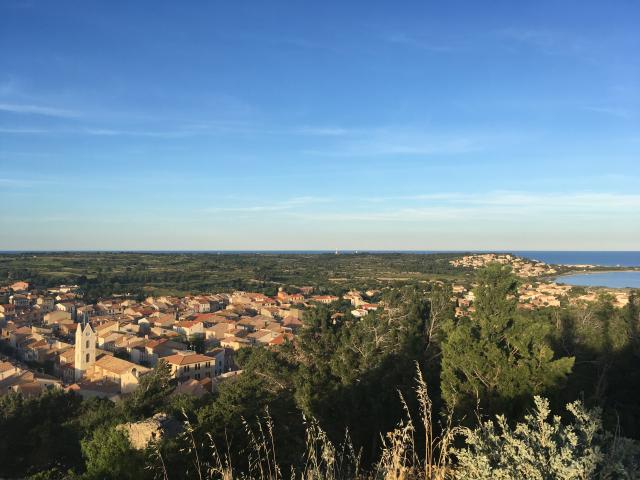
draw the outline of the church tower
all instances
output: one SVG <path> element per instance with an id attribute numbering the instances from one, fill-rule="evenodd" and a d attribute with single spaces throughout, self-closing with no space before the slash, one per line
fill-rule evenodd
<path id="1" fill-rule="evenodd" d="M 75 377 L 76 381 L 81 379 L 85 373 L 87 369 L 95 363 L 96 349 L 96 334 L 89 323 L 85 318 L 77 327 L 75 339 Z"/>

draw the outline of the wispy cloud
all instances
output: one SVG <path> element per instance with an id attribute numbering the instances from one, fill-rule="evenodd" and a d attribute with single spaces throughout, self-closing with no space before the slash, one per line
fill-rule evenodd
<path id="1" fill-rule="evenodd" d="M 320 136 L 344 136 L 353 133 L 353 130 L 345 128 L 340 127 L 320 126 L 306 126 L 291 130 L 292 133 L 298 133 L 303 135 Z"/>
<path id="2" fill-rule="evenodd" d="M 51 132 L 51 130 L 38 128 L 18 128 L 4 127 L 0 126 L 0 133 L 9 134 L 45 134 Z"/>
<path id="3" fill-rule="evenodd" d="M 614 106 L 600 105 L 602 106 L 585 106 L 583 109 L 586 111 L 597 113 L 620 118 L 625 119 L 632 118 L 634 115 L 634 111 L 626 107 Z"/>
<path id="4" fill-rule="evenodd" d="M 64 118 L 73 118 L 81 116 L 80 113 L 74 111 L 46 106 L 26 104 L 16 104 L 0 103 L 0 111 L 9 113 L 46 116 Z"/>
<path id="5" fill-rule="evenodd" d="M 115 128 L 96 126 L 69 126 L 40 128 L 42 127 L 22 127 L 0 126 L 0 133 L 13 134 L 58 135 L 83 135 L 105 137 L 144 137 L 167 138 L 179 138 L 201 136 L 237 135 L 246 136 L 284 136 L 331 137 L 346 137 L 354 134 L 356 130 L 333 126 L 304 126 L 300 127 L 278 126 L 266 126 L 244 122 L 219 122 L 197 123 L 190 123 L 173 125 L 165 129 L 126 128 Z"/>
<path id="6" fill-rule="evenodd" d="M 518 27 L 510 27 L 504 29 L 498 30 L 495 34 L 498 38 L 503 40 L 507 46 L 514 47 L 523 47 L 532 49 L 547 55 L 567 55 L 593 62 L 596 54 L 599 50 L 599 45 L 588 39 L 563 31 L 558 31 L 547 29 L 526 28 Z"/>
<path id="7" fill-rule="evenodd" d="M 0 178 L 0 187 L 15 188 L 27 188 L 39 186 L 52 183 L 54 183 L 48 180 L 44 180 L 25 178 Z"/>
<path id="8" fill-rule="evenodd" d="M 319 149 L 306 149 L 302 152 L 306 154 L 334 157 L 375 156 L 411 156 L 454 155 L 482 151 L 498 143 L 502 145 L 513 141 L 512 135 L 506 134 L 495 135 L 476 132 L 465 132 L 445 134 L 432 132 L 429 128 L 419 129 L 415 127 L 381 127 L 355 130 L 337 142 L 325 148 Z"/>
<path id="9" fill-rule="evenodd" d="M 333 197 L 300 196 L 294 197 L 270 204 L 242 205 L 236 205 L 218 206 L 206 208 L 202 211 L 210 213 L 222 213 L 226 212 L 233 213 L 255 213 L 275 211 L 282 211 L 291 210 L 305 205 L 327 203 L 335 201 Z"/>
<path id="10" fill-rule="evenodd" d="M 223 207 L 211 207 L 204 210 L 206 212 L 212 213 L 219 212 L 230 212 L 247 213 L 256 212 L 277 211 L 286 210 L 292 207 L 289 206 L 277 204 L 275 205 L 257 205 L 253 206 Z"/>
<path id="11" fill-rule="evenodd" d="M 118 129 L 95 127 L 69 127 L 33 128 L 29 127 L 23 128 L 16 128 L 0 126 L 0 133 L 23 135 L 81 135 L 101 137 L 132 137 L 173 138 L 182 138 L 203 135 L 213 135 L 214 131 L 207 131 L 200 129 L 182 128 L 162 130 L 128 129 Z"/>
<path id="12" fill-rule="evenodd" d="M 495 206 L 525 208 L 564 210 L 582 208 L 594 211 L 622 209 L 637 209 L 640 215 L 640 194 L 605 193 L 583 192 L 561 193 L 547 193 L 512 191 L 493 191 L 482 193 L 474 193 L 452 192 L 383 197 L 370 197 L 365 200 L 378 202 L 385 201 L 416 202 L 427 202 L 438 205 L 442 204 L 487 207 Z"/>
<path id="13" fill-rule="evenodd" d="M 196 130 L 188 129 L 167 130 L 165 131 L 159 130 L 155 131 L 151 130 L 125 130 L 102 128 L 82 128 L 84 129 L 68 130 L 66 132 L 70 132 L 95 136 L 116 137 L 122 136 L 139 137 L 172 138 L 182 138 L 197 135 L 202 133 Z"/>
<path id="14" fill-rule="evenodd" d="M 520 43 L 542 48 L 552 48 L 561 42 L 558 37 L 558 34 L 547 30 L 543 30 L 527 28 L 522 28 L 510 27 L 498 31 L 497 33 L 500 37 Z"/>
<path id="15" fill-rule="evenodd" d="M 512 192 L 495 192 L 485 195 L 476 195 L 462 200 L 473 202 L 477 204 L 498 205 L 550 209 L 557 210 L 582 209 L 595 212 L 600 211 L 631 210 L 640 215 L 640 194 L 604 193 L 581 192 L 569 193 L 550 193 Z"/>
<path id="16" fill-rule="evenodd" d="M 496 191 L 475 194 L 454 192 L 372 197 L 299 197 L 272 204 L 219 207 L 206 210 L 210 213 L 234 213 L 259 214 L 276 211 L 293 219 L 312 220 L 327 222 L 399 222 L 410 223 L 433 222 L 458 222 L 461 227 L 467 222 L 483 221 L 515 223 L 534 220 L 539 223 L 571 220 L 575 222 L 617 219 L 640 220 L 640 195 L 634 194 L 577 192 L 571 193 L 544 193 L 511 191 Z M 327 203 L 323 206 L 317 207 L 312 210 L 296 208 L 311 203 Z"/>

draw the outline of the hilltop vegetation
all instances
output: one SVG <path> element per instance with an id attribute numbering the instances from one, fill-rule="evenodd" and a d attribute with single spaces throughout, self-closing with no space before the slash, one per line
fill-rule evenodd
<path id="1" fill-rule="evenodd" d="M 328 291 L 340 291 L 346 288 L 373 286 L 401 281 L 416 281 L 460 275 L 464 270 L 450 265 L 449 260 L 458 256 L 454 254 L 423 255 L 419 254 L 283 254 L 275 253 L 255 254 L 175 253 L 158 254 L 144 253 L 92 253 L 70 252 L 66 253 L 28 253 L 0 255 L 0 281 L 25 280 L 42 287 L 58 285 L 62 283 L 79 284 L 89 298 L 114 294 L 130 293 L 135 295 L 195 293 L 241 289 L 274 293 L 278 285 L 312 285 Z"/>
<path id="2" fill-rule="evenodd" d="M 439 479 L 450 478 L 631 479 L 640 476 L 640 412 L 637 398 L 640 382 L 637 366 L 640 353 L 640 302 L 634 293 L 626 307 L 616 310 L 605 295 L 597 303 L 527 311 L 516 308 L 517 280 L 505 266 L 493 265 L 477 273 L 476 310 L 470 318 L 454 318 L 449 286 L 423 287 L 412 285 L 384 290 L 382 301 L 388 307 L 359 319 L 346 315 L 335 317 L 333 307 L 321 305 L 308 311 L 298 340 L 278 347 L 241 350 L 237 360 L 244 372 L 233 381 L 222 383 L 217 391 L 200 399 L 169 395 L 173 388 L 162 366 L 145 378 L 143 386 L 119 405 L 52 392 L 30 401 L 11 395 L 0 401 L 0 475 L 9 476 L 36 474 L 41 478 L 118 479 L 122 478 L 275 479 Z M 146 450 L 135 450 L 116 425 L 147 418 L 161 411 L 187 421 L 182 435 L 164 438 Z"/>

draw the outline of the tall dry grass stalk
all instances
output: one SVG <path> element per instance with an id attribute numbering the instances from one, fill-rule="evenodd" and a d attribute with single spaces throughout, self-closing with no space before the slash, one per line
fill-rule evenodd
<path id="1" fill-rule="evenodd" d="M 536 409 L 512 429 L 503 415 L 493 420 L 481 421 L 477 428 L 452 427 L 450 414 L 438 434 L 434 433 L 433 406 L 426 383 L 418 367 L 416 378 L 416 393 L 419 422 L 414 422 L 408 405 L 400 394 L 405 416 L 394 429 L 383 436 L 379 460 L 371 471 L 360 469 L 360 452 L 356 452 L 347 432 L 344 441 L 337 448 L 315 420 L 304 420 L 306 429 L 306 446 L 297 468 L 288 467 L 285 475 L 277 460 L 273 420 L 268 411 L 253 424 L 243 421 L 249 444 L 246 452 L 249 468 L 244 472 L 234 471 L 229 452 L 223 458 L 210 435 L 208 445 L 198 445 L 193 425 L 186 419 L 182 439 L 185 446 L 181 451 L 188 463 L 187 477 L 202 480 L 286 480 L 369 480 L 486 480 L 496 478 L 515 480 L 523 478 L 561 478 L 569 480 L 628 478 L 640 478 L 640 443 L 603 430 L 600 410 L 587 410 L 579 401 L 566 406 L 575 419 L 565 425 L 558 416 L 551 416 L 548 400 L 535 396 Z M 152 448 L 151 467 L 162 480 L 169 480 L 169 473 L 157 443 Z M 464 447 L 456 449 L 453 444 L 456 436 L 464 440 Z"/>
<path id="2" fill-rule="evenodd" d="M 451 457 L 450 453 L 454 437 L 457 432 L 457 428 L 452 428 L 451 423 L 452 416 L 448 415 L 444 426 L 440 435 L 435 435 L 433 425 L 433 404 L 429 396 L 427 385 L 418 365 L 416 365 L 416 393 L 419 409 L 419 419 L 424 432 L 424 451 L 421 459 L 416 449 L 416 429 L 408 406 L 400 393 L 400 397 L 406 414 L 406 419 L 400 422 L 396 429 L 386 434 L 386 438 L 383 438 L 383 448 L 380 460 L 377 466 L 376 478 L 383 480 L 408 480 L 412 479 L 443 480 L 448 476 L 447 472 Z"/>
<path id="3" fill-rule="evenodd" d="M 433 405 L 428 393 L 428 388 L 418 367 L 416 378 L 416 395 L 418 400 L 420 427 L 424 429 L 424 453 L 416 450 L 416 429 L 408 406 L 401 394 L 400 398 L 405 410 L 405 417 L 394 430 L 383 436 L 380 458 L 373 471 L 364 471 L 361 467 L 361 452 L 355 449 L 347 429 L 343 442 L 336 447 L 315 419 L 304 419 L 306 434 L 305 451 L 297 470 L 292 466 L 285 475 L 277 460 L 273 421 L 268 410 L 252 424 L 242 419 L 249 442 L 247 452 L 248 472 L 234 472 L 229 454 L 223 457 L 210 434 L 208 445 L 198 445 L 194 434 L 195 429 L 188 417 L 184 422 L 184 430 L 181 436 L 185 446 L 181 452 L 189 458 L 188 476 L 200 480 L 285 480 L 285 477 L 292 480 L 444 480 L 448 478 L 447 469 L 449 464 L 452 441 L 457 429 L 451 428 L 451 416 L 449 416 L 441 434 L 436 437 L 433 426 Z M 156 476 L 165 480 L 169 480 L 168 472 L 160 451 L 156 444 L 153 454 Z M 201 453 L 208 452 L 207 458 Z"/>
<path id="4" fill-rule="evenodd" d="M 339 480 L 360 477 L 360 453 L 355 451 L 347 429 L 343 443 L 337 449 L 330 440 L 314 418 L 308 422 L 305 418 L 306 434 L 306 445 L 305 462 L 299 476 L 293 474 L 292 478 L 299 478 L 303 480 Z"/>

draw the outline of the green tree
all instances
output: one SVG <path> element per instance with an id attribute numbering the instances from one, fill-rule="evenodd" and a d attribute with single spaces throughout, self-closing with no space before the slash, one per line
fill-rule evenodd
<path id="1" fill-rule="evenodd" d="M 299 455 L 304 443 L 304 431 L 301 412 L 296 406 L 293 398 L 291 365 L 286 355 L 277 350 L 258 347 L 251 349 L 246 349 L 241 355 L 240 361 L 243 373 L 233 379 L 221 383 L 213 401 L 198 410 L 198 420 L 201 443 L 209 444 L 212 439 L 220 450 L 232 444 L 234 449 L 230 453 L 234 467 L 246 466 L 248 460 L 246 452 L 251 447 L 247 433 L 247 425 L 265 416 L 267 407 L 274 426 L 274 435 L 279 439 L 276 454 L 281 465 L 290 465 L 299 461 Z"/>
<path id="2" fill-rule="evenodd" d="M 299 366 L 295 378 L 295 396 L 297 404 L 307 416 L 317 419 L 330 436 L 338 442 L 347 426 L 354 442 L 364 447 L 364 459 L 368 461 L 374 458 L 379 446 L 380 433 L 390 429 L 401 416 L 402 406 L 397 394 L 399 390 L 406 394 L 412 387 L 415 364 L 424 354 L 425 326 L 428 315 L 428 304 L 423 295 L 415 288 L 404 288 L 384 298 L 388 308 L 385 312 L 372 312 L 360 319 L 349 316 L 336 317 L 325 306 L 319 306 L 308 312 L 295 353 Z"/>
<path id="3" fill-rule="evenodd" d="M 70 426 L 69 421 L 80 407 L 80 397 L 57 390 L 51 390 L 36 397 L 24 399 L 21 394 L 11 393 L 0 398 L 0 477 L 20 477 L 42 470 L 58 467 L 64 470 L 79 466 L 80 446 L 75 430 Z"/>
<path id="4" fill-rule="evenodd" d="M 193 334 L 188 337 L 186 342 L 192 350 L 198 353 L 203 354 L 205 350 L 205 340 L 203 334 Z"/>
<path id="5" fill-rule="evenodd" d="M 154 369 L 141 377 L 139 386 L 122 404 L 123 411 L 126 417 L 132 420 L 136 420 L 149 417 L 158 412 L 165 402 L 168 396 L 174 388 L 172 381 L 170 365 L 163 360 L 160 360 Z"/>
<path id="6" fill-rule="evenodd" d="M 105 398 L 91 398 L 82 401 L 79 407 L 76 411 L 76 417 L 72 420 L 72 424 L 81 439 L 88 436 L 99 427 L 107 425 L 114 425 L 124 422 L 126 419 L 119 405 Z"/>
<path id="7" fill-rule="evenodd" d="M 640 356 L 640 298 L 638 295 L 638 291 L 634 290 L 630 292 L 628 303 L 625 307 L 624 314 L 626 324 L 629 333 L 628 333 L 633 351 L 636 355 Z"/>
<path id="8" fill-rule="evenodd" d="M 451 299 L 453 293 L 450 285 L 437 285 L 429 292 L 428 299 L 429 313 L 427 322 L 425 324 L 425 339 L 427 352 L 432 355 L 436 355 L 441 341 L 441 331 L 444 323 L 449 320 L 453 319 L 455 314 L 454 305 Z M 433 353 L 429 352 L 430 348 L 436 351 Z"/>
<path id="9" fill-rule="evenodd" d="M 144 456 L 132 447 L 126 433 L 114 427 L 101 427 L 95 431 L 91 437 L 81 442 L 82 451 L 86 464 L 86 470 L 85 477 L 90 480 L 100 480 L 137 479 L 149 477 L 144 467 Z"/>
<path id="10" fill-rule="evenodd" d="M 575 359 L 568 357 L 556 359 L 547 339 L 550 325 L 523 317 L 517 310 L 517 279 L 505 265 L 493 264 L 478 272 L 477 279 L 478 286 L 475 290 L 475 313 L 471 319 L 463 319 L 452 326 L 442 346 L 442 395 L 448 406 L 462 414 L 467 414 L 478 407 L 485 413 L 509 412 L 513 415 L 521 415 L 523 404 L 533 394 L 542 393 L 555 386 L 570 373 Z"/>

